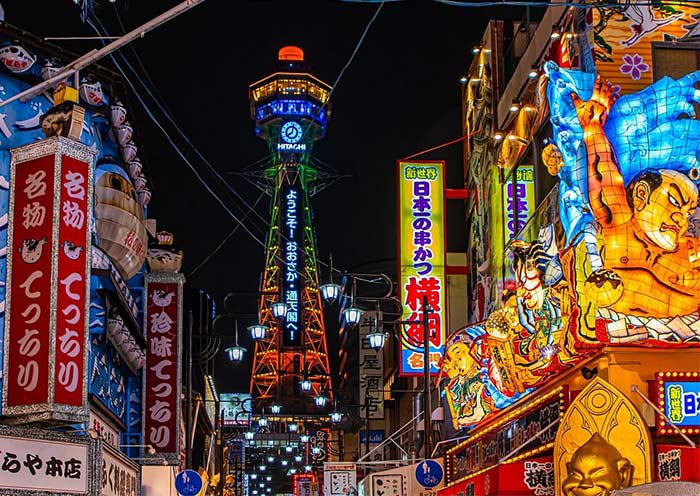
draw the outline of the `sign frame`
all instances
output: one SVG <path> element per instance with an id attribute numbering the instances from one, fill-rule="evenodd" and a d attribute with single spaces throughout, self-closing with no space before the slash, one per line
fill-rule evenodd
<path id="1" fill-rule="evenodd" d="M 101 494 L 102 470 L 95 470 L 94 467 L 101 466 L 103 442 L 86 436 L 67 435 L 58 432 L 35 428 L 29 428 L 0 425 L 0 436 L 24 439 L 31 441 L 45 441 L 84 446 L 87 450 L 87 462 L 85 467 L 87 492 L 68 492 L 46 491 L 30 489 L 1 488 L 3 496 L 55 496 L 60 493 L 69 496 L 86 496 L 94 494 Z"/>
<path id="2" fill-rule="evenodd" d="M 63 137 L 52 137 L 11 150 L 8 222 L 6 297 L 3 366 L 3 378 L 12 377 L 11 373 L 13 321 L 12 309 L 13 265 L 15 261 L 15 230 L 13 226 L 16 221 L 15 203 L 17 199 L 17 170 L 26 164 L 53 157 L 52 177 L 46 193 L 53 196 L 45 206 L 51 208 L 51 239 L 46 249 L 50 258 L 50 272 L 47 276 L 49 288 L 48 324 L 38 338 L 46 338 L 43 345 L 48 347 L 47 382 L 46 401 L 11 405 L 9 385 L 5 379 L 2 389 L 2 412 L 8 424 L 43 422 L 82 423 L 87 421 L 89 415 L 87 374 L 89 355 L 89 306 L 90 302 L 91 238 L 90 220 L 93 215 L 93 168 L 96 152 L 82 143 Z M 85 197 L 84 224 L 78 229 L 85 230 L 85 236 L 82 290 L 76 294 L 83 296 L 82 306 L 78 306 L 84 325 L 75 327 L 83 333 L 76 335 L 82 346 L 82 360 L 71 360 L 83 366 L 78 375 L 82 378 L 80 394 L 80 405 L 57 403 L 56 398 L 58 365 L 56 356 L 59 320 L 58 316 L 59 308 L 59 241 L 64 230 L 61 226 L 61 202 L 63 198 L 63 182 L 64 158 L 85 166 L 85 180 L 84 191 Z M 71 281 L 78 282 L 69 276 L 64 290 L 75 294 L 70 288 Z M 76 340 L 69 338 L 66 344 Z"/>
<path id="3" fill-rule="evenodd" d="M 696 372 L 687 372 L 670 371 L 666 372 L 656 372 L 654 381 L 650 381 L 653 385 L 655 393 L 656 404 L 661 411 L 668 416 L 667 404 L 670 400 L 666 395 L 667 383 L 693 383 L 698 384 L 698 390 L 700 390 L 700 373 Z M 679 431 L 684 434 L 696 434 L 700 433 L 700 406 L 700 396 L 697 396 L 695 406 L 699 413 L 695 415 L 697 419 L 695 423 L 690 425 L 684 425 L 674 424 L 679 430 L 669 426 L 665 418 L 657 413 L 655 415 L 657 432 L 666 435 L 680 435 Z M 679 398 L 681 403 L 680 408 L 683 409 L 683 399 Z"/>
<path id="4" fill-rule="evenodd" d="M 176 316 L 177 314 L 176 335 L 177 343 L 176 347 L 177 351 L 175 389 L 174 394 L 175 400 L 174 425 L 174 450 L 167 452 L 159 452 L 155 445 L 157 451 L 153 454 L 143 451 L 141 465 L 162 465 L 164 460 L 169 465 L 180 466 L 181 437 L 180 433 L 182 413 L 182 407 L 180 399 L 182 392 L 182 370 L 180 357 L 183 353 L 182 339 L 183 329 L 183 296 L 185 276 L 179 273 L 170 273 L 152 272 L 145 275 L 144 293 L 146 302 L 144 306 L 144 329 L 147 334 L 148 326 L 148 293 L 153 284 L 176 284 L 178 290 Z M 149 365 L 147 359 L 142 379 L 144 399 L 142 410 L 142 424 L 144 444 L 149 444 L 146 430 L 148 425 L 147 419 L 148 411 L 146 397 L 148 390 L 147 378 Z"/>
<path id="5" fill-rule="evenodd" d="M 419 320 L 422 316 L 422 303 L 413 309 L 406 305 L 407 292 L 406 287 L 413 282 L 417 286 L 423 281 L 435 278 L 439 280 L 441 286 L 435 290 L 439 295 L 440 309 L 436 312 L 430 312 L 430 322 L 438 318 L 439 345 L 430 344 L 430 376 L 438 376 L 440 369 L 438 363 L 443 354 L 447 335 L 446 331 L 448 314 L 446 260 L 446 224 L 445 161 L 398 160 L 397 165 L 397 251 L 400 299 L 403 309 L 401 320 Z M 415 343 L 408 343 L 411 324 L 408 332 L 402 324 L 399 343 L 399 373 L 401 377 L 424 376 L 423 335 L 422 324 L 414 324 L 421 329 Z M 415 198 L 415 179 L 425 179 L 430 184 L 429 195 L 420 195 Z M 429 213 L 423 208 L 416 214 L 415 199 L 429 199 Z M 417 170 L 426 171 L 438 172 L 434 177 L 419 178 Z M 407 170 L 415 167 L 417 176 L 409 179 Z M 424 238 L 418 248 L 415 242 L 418 232 Z M 419 249 L 422 253 L 420 263 L 413 261 Z M 425 227 L 420 229 L 415 225 L 419 219 Z M 420 362 L 411 364 L 412 357 Z M 404 192 L 411 189 L 409 197 Z M 418 270 L 418 265 L 422 265 L 423 271 Z"/>

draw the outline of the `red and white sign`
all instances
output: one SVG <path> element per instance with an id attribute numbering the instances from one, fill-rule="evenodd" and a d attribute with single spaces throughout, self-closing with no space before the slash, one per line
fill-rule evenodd
<path id="1" fill-rule="evenodd" d="M 700 482 L 700 448 L 694 448 L 684 445 L 656 445 L 657 454 L 656 459 L 656 481 L 681 481 Z"/>
<path id="2" fill-rule="evenodd" d="M 182 293 L 183 275 L 177 274 L 150 273 L 146 277 L 146 308 L 144 325 L 147 337 L 146 369 L 144 390 L 145 394 L 144 417 L 144 443 L 152 445 L 155 450 L 154 463 L 161 463 L 164 457 L 171 465 L 180 465 L 180 362 L 179 358 L 182 323 Z"/>
<path id="3" fill-rule="evenodd" d="M 86 421 L 88 416 L 85 374 L 88 335 L 86 318 L 89 289 L 90 236 L 89 225 L 92 214 L 92 163 L 95 153 L 83 144 L 64 138 L 51 138 L 12 151 L 9 219 L 8 226 L 7 281 L 5 339 L 6 350 L 4 364 L 3 414 L 10 416 L 32 415 L 32 420 Z"/>

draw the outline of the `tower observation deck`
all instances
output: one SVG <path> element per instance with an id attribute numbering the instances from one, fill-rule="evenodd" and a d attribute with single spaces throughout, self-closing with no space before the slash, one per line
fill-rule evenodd
<path id="1" fill-rule="evenodd" d="M 318 172 L 311 162 L 313 143 L 324 137 L 330 113 L 330 86 L 305 71 L 303 50 L 289 46 L 279 50 L 279 71 L 250 85 L 249 94 L 256 135 L 266 140 L 272 160 L 262 172 L 271 195 L 270 226 L 266 241 L 265 262 L 261 284 L 260 319 L 269 329 L 265 339 L 256 342 L 250 388 L 254 403 L 259 407 L 280 403 L 287 413 L 309 413 L 314 411 L 313 398 L 322 392 L 331 398 L 331 386 L 325 329 L 319 291 L 315 236 L 310 199 L 310 190 L 318 179 Z M 285 320 L 277 321 L 272 314 L 272 303 L 284 301 L 289 309 Z M 303 379 L 312 382 L 312 389 L 306 393 L 301 392 L 300 383 Z"/>

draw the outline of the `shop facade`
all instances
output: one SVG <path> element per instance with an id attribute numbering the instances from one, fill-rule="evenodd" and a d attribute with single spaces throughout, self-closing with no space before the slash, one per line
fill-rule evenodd
<path id="1" fill-rule="evenodd" d="M 522 23 L 510 39 L 501 22 L 490 22 L 463 86 L 464 134 L 474 134 L 465 144 L 465 170 L 469 235 L 470 324 L 449 336 L 443 361 L 441 387 L 450 422 L 446 429 L 455 442 L 446 454 L 447 486 L 440 494 L 490 495 L 513 494 L 572 494 L 583 483 L 610 490 L 665 480 L 699 481 L 691 464 L 697 455 L 697 390 L 700 332 L 697 252 L 700 238 L 698 211 L 697 122 L 692 108 L 696 103 L 696 51 L 691 45 L 697 8 L 662 5 L 609 9 L 550 6 L 539 23 Z M 636 34 L 633 29 L 640 10 L 658 21 L 655 29 Z M 588 473 L 590 459 L 607 468 L 603 481 Z"/>

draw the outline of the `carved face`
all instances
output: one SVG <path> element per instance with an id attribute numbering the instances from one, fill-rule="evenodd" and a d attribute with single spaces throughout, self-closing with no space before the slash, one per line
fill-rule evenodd
<path id="1" fill-rule="evenodd" d="M 534 260 L 529 259 L 522 263 L 518 263 L 516 269 L 518 277 L 518 285 L 517 294 L 522 300 L 527 309 L 534 310 L 542 308 L 544 301 L 544 287 L 540 272 L 536 266 Z"/>
<path id="2" fill-rule="evenodd" d="M 641 229 L 652 242 L 664 250 L 675 250 L 681 237 L 686 233 L 689 225 L 689 217 L 694 213 L 698 200 L 698 192 L 693 182 L 685 175 L 676 171 L 664 170 L 660 172 L 662 182 L 653 192 L 647 181 L 642 180 L 633 185 L 632 196 L 634 211 L 634 216 Z"/>
<path id="3" fill-rule="evenodd" d="M 632 476 L 632 467 L 627 459 L 622 458 L 618 450 L 602 438 L 596 432 L 587 443 L 578 448 L 567 465 L 567 476 L 562 485 L 562 491 L 565 496 L 609 496 L 613 490 L 629 487 Z"/>

